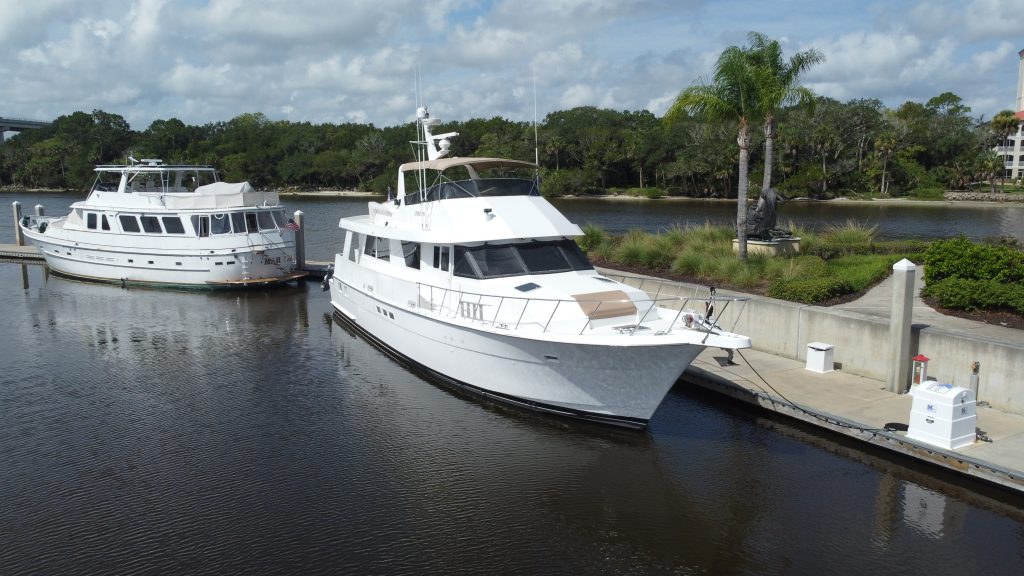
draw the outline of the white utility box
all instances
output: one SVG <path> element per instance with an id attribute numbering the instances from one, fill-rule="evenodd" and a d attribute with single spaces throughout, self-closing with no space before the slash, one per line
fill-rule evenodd
<path id="1" fill-rule="evenodd" d="M 807 346 L 806 369 L 814 372 L 823 373 L 831 372 L 834 368 L 833 351 L 834 345 L 820 342 L 810 342 Z"/>
<path id="2" fill-rule="evenodd" d="M 977 421 L 975 396 L 972 390 L 932 381 L 926 381 L 920 385 L 911 387 L 909 393 L 913 398 L 907 437 L 948 449 L 953 449 L 969 445 L 975 441 Z"/>

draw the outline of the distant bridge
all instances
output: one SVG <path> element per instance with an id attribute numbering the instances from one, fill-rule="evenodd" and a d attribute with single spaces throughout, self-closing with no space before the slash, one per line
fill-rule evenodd
<path id="1" fill-rule="evenodd" d="M 37 121 L 31 120 L 7 118 L 0 117 L 0 143 L 4 142 L 6 132 L 20 132 L 29 129 L 37 129 L 51 126 L 50 122 Z"/>

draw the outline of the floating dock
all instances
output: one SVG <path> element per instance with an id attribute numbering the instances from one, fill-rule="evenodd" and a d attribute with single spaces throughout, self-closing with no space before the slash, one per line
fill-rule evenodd
<path id="1" fill-rule="evenodd" d="M 978 439 L 970 446 L 949 450 L 909 438 L 905 430 L 886 430 L 887 424 L 909 422 L 913 398 L 908 394 L 896 394 L 886 391 L 886 383 L 836 370 L 823 374 L 807 370 L 803 362 L 749 349 L 740 351 L 729 365 L 723 351 L 707 348 L 681 377 L 685 382 L 872 445 L 920 461 L 935 465 L 1024 494 L 1024 416 L 1007 413 L 984 406 L 977 409 Z"/>
<path id="2" fill-rule="evenodd" d="M 0 259 L 5 260 L 32 262 L 44 262 L 44 258 L 39 250 L 36 246 L 21 246 L 14 244 L 0 244 Z"/>

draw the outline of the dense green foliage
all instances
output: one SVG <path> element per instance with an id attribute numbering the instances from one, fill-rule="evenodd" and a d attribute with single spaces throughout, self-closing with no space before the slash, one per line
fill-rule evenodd
<path id="1" fill-rule="evenodd" d="M 933 297 L 940 306 L 968 310 L 988 309 L 995 310 L 1004 309 L 1024 313 L 1024 254 L 1016 244 L 976 243 L 961 236 L 956 238 L 932 243 L 925 255 L 925 275 L 926 285 L 922 293 L 926 296 Z"/>
<path id="2" fill-rule="evenodd" d="M 974 280 L 950 277 L 933 284 L 927 284 L 923 294 L 934 298 L 938 305 L 946 308 L 972 311 L 981 309 L 994 310 L 1012 310 L 1019 314 L 1024 314 L 1024 284 L 1008 284 L 993 280 Z"/>
<path id="3" fill-rule="evenodd" d="M 888 276 L 894 263 L 905 257 L 917 258 L 925 248 L 921 243 L 875 243 L 871 241 L 875 230 L 850 224 L 830 229 L 820 234 L 798 231 L 801 237 L 808 236 L 816 245 L 836 246 L 841 244 L 841 238 L 867 238 L 869 242 L 859 242 L 841 250 L 833 250 L 825 257 L 813 254 L 771 257 L 752 253 L 745 261 L 735 258 L 732 245 L 734 235 L 731 227 L 706 225 L 697 227 L 675 228 L 656 234 L 635 230 L 620 237 L 611 237 L 598 228 L 589 225 L 579 243 L 598 264 L 637 269 L 653 274 L 671 276 L 685 280 L 765 294 L 772 297 L 804 303 L 823 303 L 846 295 L 861 292 Z M 910 249 L 906 252 L 897 251 L 902 247 Z"/>
<path id="4" fill-rule="evenodd" d="M 211 164 L 220 168 L 226 180 L 249 180 L 256 188 L 359 189 L 383 192 L 393 181 L 397 164 L 412 159 L 409 143 L 416 136 L 412 124 L 382 128 L 360 124 L 313 124 L 271 120 L 259 113 L 246 113 L 227 121 L 192 127 L 177 119 L 157 120 L 142 132 L 132 130 L 122 116 L 98 110 L 61 116 L 48 128 L 21 132 L 0 145 L 0 185 L 77 189 L 90 186 L 94 164 L 125 162 L 128 155 L 174 162 Z M 983 161 L 996 141 L 991 125 L 971 116 L 955 95 L 946 93 L 923 104 L 909 102 L 892 111 L 873 100 L 855 100 L 845 103 L 818 97 L 815 107 L 784 107 L 777 116 L 778 134 L 775 144 L 775 185 L 785 196 L 827 198 L 837 195 L 884 193 L 891 196 L 959 188 L 990 178 Z M 619 111 L 583 107 L 550 113 L 538 128 L 545 194 L 604 193 L 613 187 L 652 196 L 735 197 L 738 153 L 735 124 L 697 120 L 684 114 L 667 124 L 647 111 Z M 446 123 L 439 129 L 461 133 L 451 142 L 454 155 L 492 155 L 533 159 L 533 130 L 529 123 L 493 118 Z M 764 169 L 760 130 L 751 130 L 750 170 Z"/>
<path id="5" fill-rule="evenodd" d="M 933 242 L 925 255 L 925 276 L 926 284 L 932 284 L 947 278 L 956 278 L 968 280 L 991 280 L 1004 283 L 1024 283 L 1024 254 L 1016 246 L 973 242 L 961 235 L 955 238 Z"/>

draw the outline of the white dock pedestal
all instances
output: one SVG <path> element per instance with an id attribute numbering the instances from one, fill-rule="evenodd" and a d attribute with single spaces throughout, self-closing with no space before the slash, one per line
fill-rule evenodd
<path id="1" fill-rule="evenodd" d="M 833 352 L 834 345 L 820 342 L 809 342 L 807 346 L 806 370 L 819 373 L 825 373 L 833 371 L 834 367 Z"/>
<path id="2" fill-rule="evenodd" d="M 975 396 L 972 390 L 932 381 L 928 381 L 912 388 L 909 393 L 913 396 L 912 407 L 907 437 L 947 449 L 953 449 L 972 444 L 976 438 L 976 429 L 977 421 Z"/>

